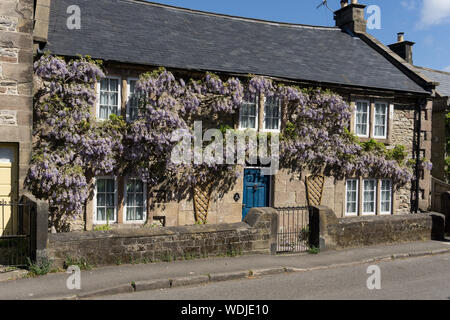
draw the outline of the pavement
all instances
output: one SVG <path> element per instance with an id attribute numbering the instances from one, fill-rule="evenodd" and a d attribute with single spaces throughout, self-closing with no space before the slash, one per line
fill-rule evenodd
<path id="1" fill-rule="evenodd" d="M 394 260 L 302 272 L 291 272 L 227 281 L 157 290 L 151 290 L 90 298 L 97 300 L 167 300 L 172 301 L 171 305 L 169 318 L 179 319 L 183 309 L 189 306 L 216 306 L 215 318 L 229 314 L 226 305 L 241 304 L 266 304 L 266 300 L 380 300 L 445 300 L 450 302 L 450 253 Z M 270 303 L 268 309 L 278 318 L 291 307 L 291 312 L 298 309 L 299 305 L 285 302 L 281 304 Z M 278 305 L 283 306 L 280 311 Z"/>
<path id="2" fill-rule="evenodd" d="M 254 255 L 200 259 L 183 261 L 101 267 L 81 272 L 81 289 L 69 290 L 66 284 L 69 274 L 62 272 L 49 274 L 35 278 L 25 278 L 0 282 L 0 300 L 29 299 L 83 299 L 149 290 L 166 289 L 183 286 L 214 283 L 230 280 L 293 272 L 304 272 L 386 261 L 398 259 L 411 259 L 418 257 L 450 253 L 450 240 L 446 241 L 427 241 L 388 245 L 383 245 L 334 251 L 323 251 L 317 254 L 302 253 L 285 255 Z"/>

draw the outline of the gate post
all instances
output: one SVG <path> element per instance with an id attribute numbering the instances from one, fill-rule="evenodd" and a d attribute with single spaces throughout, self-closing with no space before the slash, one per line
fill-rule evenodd
<path id="1" fill-rule="evenodd" d="M 35 206 L 36 208 L 36 221 L 35 226 L 36 230 L 35 235 L 35 257 L 36 261 L 40 262 L 43 258 L 47 258 L 47 252 L 46 254 L 48 235 L 48 221 L 49 207 L 47 201 L 38 201 Z"/>
<path id="2" fill-rule="evenodd" d="M 336 216 L 333 211 L 329 208 L 325 206 L 313 206 L 310 210 L 310 218 L 312 222 L 310 222 L 311 233 L 310 234 L 310 241 L 320 248 L 321 251 L 327 249 L 335 249 L 336 245 L 335 233 L 334 231 L 338 224 L 338 220 Z"/>
<path id="3" fill-rule="evenodd" d="M 314 247 L 322 249 L 323 246 L 321 245 L 320 240 L 320 221 L 319 212 L 318 208 L 314 206 L 310 206 L 309 209 L 309 244 L 311 248 Z"/>
<path id="4" fill-rule="evenodd" d="M 39 263 L 43 258 L 46 258 L 46 253 L 48 234 L 48 213 L 49 207 L 47 201 L 42 201 L 34 199 L 34 197 L 27 195 L 22 195 L 22 202 L 28 206 L 29 206 L 30 228 L 30 259 Z"/>

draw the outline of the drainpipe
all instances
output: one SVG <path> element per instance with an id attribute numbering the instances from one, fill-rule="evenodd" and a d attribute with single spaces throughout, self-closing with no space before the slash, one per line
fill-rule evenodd
<path id="1" fill-rule="evenodd" d="M 417 139 L 416 144 L 416 163 L 415 174 L 416 178 L 415 191 L 415 201 L 414 206 L 411 210 L 415 213 L 418 213 L 419 208 L 420 186 L 420 156 L 421 134 L 421 115 L 422 107 L 426 102 L 423 101 L 425 100 L 421 100 L 417 105 L 416 111 L 418 115 L 417 127 L 417 131 L 416 135 Z"/>

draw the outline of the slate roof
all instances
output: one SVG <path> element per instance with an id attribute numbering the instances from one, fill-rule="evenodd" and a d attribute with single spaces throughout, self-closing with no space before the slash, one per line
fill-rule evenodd
<path id="1" fill-rule="evenodd" d="M 445 97 L 450 97 L 450 73 L 442 71 L 425 68 L 415 66 L 416 70 L 424 75 L 428 78 L 432 80 L 432 81 L 439 82 L 439 86 L 436 87 L 436 90 L 440 96 Z"/>
<path id="2" fill-rule="evenodd" d="M 133 0 L 58 0 L 51 2 L 49 33 L 46 50 L 59 55 L 74 56 L 78 54 L 88 54 L 95 58 L 136 64 L 243 74 L 256 74 L 295 80 L 302 80 L 335 84 L 386 89 L 422 93 L 426 91 L 378 53 L 357 37 L 353 37 L 334 27 L 318 27 L 272 22 L 207 13 Z M 81 8 L 81 30 L 69 30 L 66 25 L 68 6 L 76 4 Z"/>

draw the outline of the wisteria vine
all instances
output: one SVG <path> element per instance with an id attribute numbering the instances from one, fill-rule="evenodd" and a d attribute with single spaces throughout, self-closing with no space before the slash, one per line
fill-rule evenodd
<path id="1" fill-rule="evenodd" d="M 333 176 L 339 179 L 353 176 L 390 177 L 397 186 L 404 185 L 413 178 L 411 168 L 407 166 L 402 152 L 400 157 L 392 156 L 393 152 L 381 148 L 370 148 L 361 143 L 348 129 L 353 108 L 337 94 L 319 89 L 306 89 L 274 83 L 271 79 L 259 76 L 250 76 L 245 86 L 238 78 L 229 78 L 225 80 L 209 72 L 200 80 L 190 80 L 176 79 L 172 73 L 163 69 L 141 75 L 136 87 L 139 103 L 138 118 L 128 123 L 120 117 L 112 115 L 108 121 L 94 122 L 91 112 L 96 100 L 95 85 L 104 75 L 99 64 L 88 57 L 69 61 L 49 55 L 44 55 L 34 63 L 34 72 L 38 87 L 35 97 L 34 143 L 32 161 L 24 184 L 38 198 L 47 199 L 52 210 L 61 215 L 81 214 L 89 194 L 89 179 L 95 175 L 120 174 L 130 174 L 139 177 L 152 187 L 164 182 L 188 191 L 190 186 L 201 183 L 212 184 L 219 190 L 225 191 L 239 177 L 239 166 L 212 162 L 177 165 L 169 160 L 177 141 L 173 141 L 172 134 L 175 130 L 184 129 L 189 136 L 196 121 L 201 121 L 211 127 L 233 128 L 243 100 L 249 101 L 263 95 L 267 97 L 275 96 L 284 108 L 281 132 L 280 167 L 298 173 L 305 171 Z"/>

